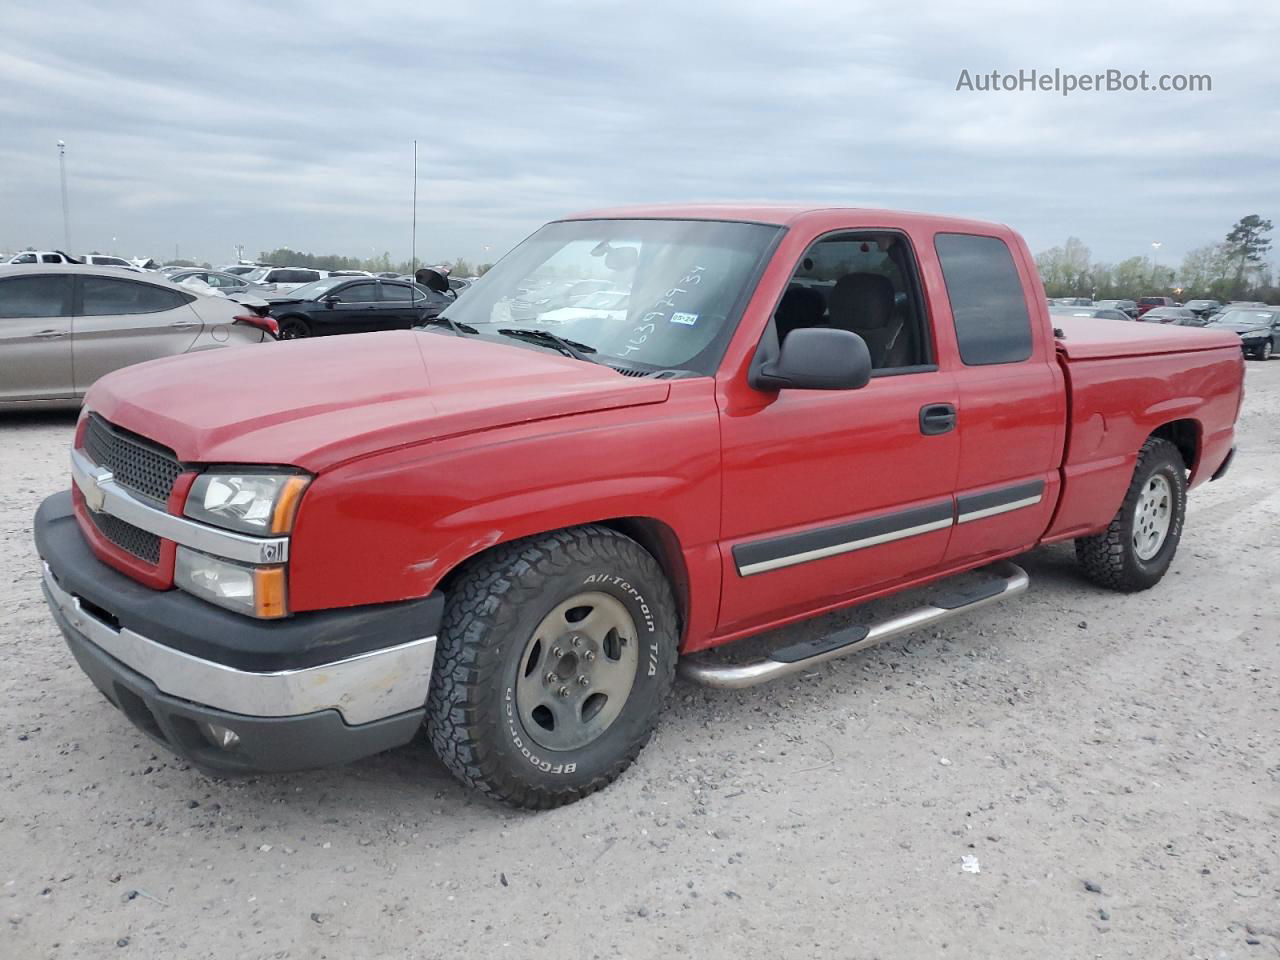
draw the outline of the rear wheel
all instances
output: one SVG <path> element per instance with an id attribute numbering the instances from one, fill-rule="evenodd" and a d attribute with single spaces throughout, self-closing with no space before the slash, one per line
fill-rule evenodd
<path id="1" fill-rule="evenodd" d="M 288 340 L 304 338 L 312 336 L 311 326 L 303 318 L 295 316 L 282 318 L 279 322 L 279 340 Z"/>
<path id="2" fill-rule="evenodd" d="M 1186 507 L 1186 468 L 1178 449 L 1166 439 L 1149 438 L 1140 451 L 1132 480 L 1123 502 L 1105 532 L 1075 540 L 1077 560 L 1088 577 L 1100 585 L 1123 592 L 1133 592 L 1148 589 L 1160 581 L 1169 568 L 1181 537 Z"/>
<path id="3" fill-rule="evenodd" d="M 677 615 L 671 590 L 656 560 L 636 542 L 606 527 L 590 526 L 546 534 L 499 547 L 475 560 L 449 591 L 428 704 L 427 732 L 442 761 L 460 781 L 494 798 L 521 807 L 544 809 L 574 801 L 610 783 L 628 767 L 648 740 L 673 681 L 678 639 Z"/>

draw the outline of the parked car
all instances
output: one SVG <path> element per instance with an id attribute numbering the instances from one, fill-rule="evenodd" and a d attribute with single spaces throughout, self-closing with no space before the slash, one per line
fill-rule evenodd
<path id="1" fill-rule="evenodd" d="M 113 267 L 44 264 L 37 266 L 0 266 L 0 407 L 39 401 L 74 406 L 97 378 L 125 366 L 151 359 L 273 339 L 275 322 L 239 304 L 186 291 L 153 274 L 127 273 Z"/>
<path id="2" fill-rule="evenodd" d="M 265 298 L 277 294 L 273 289 L 250 281 L 245 276 L 232 274 L 222 271 L 207 270 L 198 268 L 182 268 L 167 275 L 172 282 L 186 285 L 190 282 L 201 284 L 224 296 L 243 295 L 253 295 Z"/>
<path id="3" fill-rule="evenodd" d="M 269 296 L 270 312 L 279 324 L 281 339 L 297 339 L 314 336 L 411 328 L 440 313 L 452 300 L 446 296 L 410 283 L 369 278 L 330 277 L 295 289 L 287 297 Z"/>
<path id="4" fill-rule="evenodd" d="M 242 275 L 248 280 L 278 293 L 285 293 L 324 278 L 326 274 L 322 271 L 306 268 L 261 267 Z"/>
<path id="5" fill-rule="evenodd" d="M 543 809 L 577 800 L 617 778 L 649 740 L 678 668 L 692 681 L 736 689 L 793 673 L 1023 592 L 1029 578 L 1009 559 L 1038 544 L 1074 539 L 1083 573 L 1107 589 L 1136 592 L 1159 583 L 1173 561 L 1186 517 L 1187 491 L 1227 472 L 1244 375 L 1235 333 L 1049 316 L 1025 241 L 1005 225 L 884 211 L 716 206 L 599 211 L 543 226 L 428 328 L 187 358 L 116 373 L 94 385 L 72 454 L 71 489 L 42 503 L 33 527 L 50 609 L 84 673 L 145 734 L 206 771 L 277 771 L 343 762 L 411 741 L 422 727 L 455 777 L 508 804 Z M 630 294 L 628 317 L 591 344 L 574 344 L 535 324 L 509 325 L 494 312 L 546 265 L 613 276 Z M 814 615 L 946 579 L 923 604 L 878 620 L 726 663 L 710 649 Z M 828 298 L 803 282 L 833 279 Z"/>
<path id="6" fill-rule="evenodd" d="M 1186 302 L 1183 306 L 1192 311 L 1198 316 L 1210 315 L 1221 309 L 1222 305 L 1219 301 L 1211 299 L 1194 299 Z"/>
<path id="7" fill-rule="evenodd" d="M 1141 297 L 1137 302 L 1138 317 L 1142 317 L 1147 312 L 1157 307 L 1172 307 L 1177 306 L 1176 301 L 1169 297 L 1159 296 Z"/>
<path id="8" fill-rule="evenodd" d="M 79 262 L 69 255 L 59 251 L 22 251 L 13 255 L 1 265 L 54 264 L 74 264 Z"/>
<path id="9" fill-rule="evenodd" d="M 1083 297 L 1062 297 L 1049 300 L 1051 306 L 1089 306 L 1093 305 L 1093 301 L 1089 298 Z"/>
<path id="10" fill-rule="evenodd" d="M 90 254 L 83 257 L 81 262 L 87 265 L 98 266 L 112 266 L 126 269 L 137 273 L 140 269 L 131 262 L 123 258 L 114 256 L 97 254 Z"/>
<path id="11" fill-rule="evenodd" d="M 246 275 L 260 269 L 260 266 L 255 264 L 233 264 L 216 268 L 222 272 L 241 276 Z"/>
<path id="12" fill-rule="evenodd" d="M 1097 317 L 1108 319 L 1127 321 L 1132 319 L 1128 314 L 1120 310 L 1103 307 L 1098 305 L 1085 307 L 1075 306 L 1064 306 L 1057 305 L 1050 307 L 1050 315 L 1057 316 Z"/>
<path id="13" fill-rule="evenodd" d="M 1194 315 L 1186 317 L 1181 317 L 1173 321 L 1174 325 L 1180 326 L 1203 327 L 1207 325 L 1211 322 L 1212 317 L 1208 315 Z"/>
<path id="14" fill-rule="evenodd" d="M 1120 299 L 1118 300 L 1112 299 L 1096 301 L 1095 306 L 1109 309 L 1118 310 L 1124 313 L 1131 319 L 1137 318 L 1138 313 L 1138 307 L 1136 301 Z"/>
<path id="15" fill-rule="evenodd" d="M 1280 307 L 1273 306 L 1260 308 L 1252 307 L 1244 309 L 1229 308 L 1212 318 L 1206 329 L 1223 329 L 1238 333 L 1245 356 L 1268 361 L 1280 347 Z"/>
<path id="16" fill-rule="evenodd" d="M 368 271 L 358 270 L 337 270 L 327 272 L 327 276 L 332 277 L 372 277 L 374 275 Z"/>
<path id="17" fill-rule="evenodd" d="M 450 289 L 455 295 L 459 295 L 470 287 L 474 283 L 475 278 L 448 276 L 447 281 Z"/>
<path id="18" fill-rule="evenodd" d="M 1197 317 L 1196 313 L 1185 307 L 1170 307 L 1166 306 L 1152 308 L 1143 313 L 1140 318 L 1143 322 L 1156 323 L 1174 323 L 1180 320 Z"/>

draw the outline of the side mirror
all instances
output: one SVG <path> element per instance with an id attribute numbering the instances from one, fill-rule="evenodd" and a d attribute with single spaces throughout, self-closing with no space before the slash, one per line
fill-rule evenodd
<path id="1" fill-rule="evenodd" d="M 868 347 L 862 337 L 850 331 L 830 328 L 797 328 L 787 335 L 775 357 L 766 357 L 758 353 L 750 374 L 750 382 L 753 387 L 764 390 L 797 389 L 841 390 L 862 388 L 870 381 L 872 366 Z M 767 352 L 773 353 L 771 341 Z"/>
<path id="2" fill-rule="evenodd" d="M 325 307 L 332 309 L 336 303 L 342 302 L 337 295 L 328 295 L 322 298 L 322 302 L 327 306 Z"/>

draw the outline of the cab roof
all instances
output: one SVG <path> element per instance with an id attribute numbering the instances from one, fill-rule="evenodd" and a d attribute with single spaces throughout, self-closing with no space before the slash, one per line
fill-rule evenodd
<path id="1" fill-rule="evenodd" d="M 847 220 L 850 226 L 874 228 L 913 225 L 946 232 L 1004 232 L 1009 230 L 1008 226 L 991 222 L 886 209 L 836 206 L 779 205 L 751 203 L 694 203 L 605 208 L 581 212 L 562 218 L 566 220 L 605 219 L 665 219 L 710 220 L 757 223 L 788 227 L 800 226 L 812 223 L 828 224 L 833 220 Z"/>

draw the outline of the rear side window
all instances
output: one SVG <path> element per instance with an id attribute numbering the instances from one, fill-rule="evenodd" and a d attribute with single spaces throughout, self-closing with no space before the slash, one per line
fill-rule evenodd
<path id="1" fill-rule="evenodd" d="M 10 278 L 0 281 L 0 319 L 61 317 L 70 315 L 70 307 L 72 283 L 70 276 L 32 276 Z"/>
<path id="2" fill-rule="evenodd" d="M 1029 359 L 1032 349 L 1031 324 L 1020 278 L 1008 247 L 999 238 L 964 234 L 938 234 L 935 238 L 935 248 L 939 257 L 952 310 L 961 359 L 967 365 L 985 365 L 1019 362 Z"/>
<path id="3" fill-rule="evenodd" d="M 411 300 L 411 294 L 410 289 L 407 284 L 387 283 L 381 283 L 382 293 L 382 298 L 384 301 L 407 302 Z"/>
<path id="4" fill-rule="evenodd" d="M 83 304 L 80 316 L 105 316 L 154 313 L 174 309 L 195 299 L 178 291 L 126 280 L 85 275 L 82 279 L 82 292 Z"/>
<path id="5" fill-rule="evenodd" d="M 62 256 L 55 254 L 41 254 L 41 262 L 48 263 L 62 263 Z"/>

